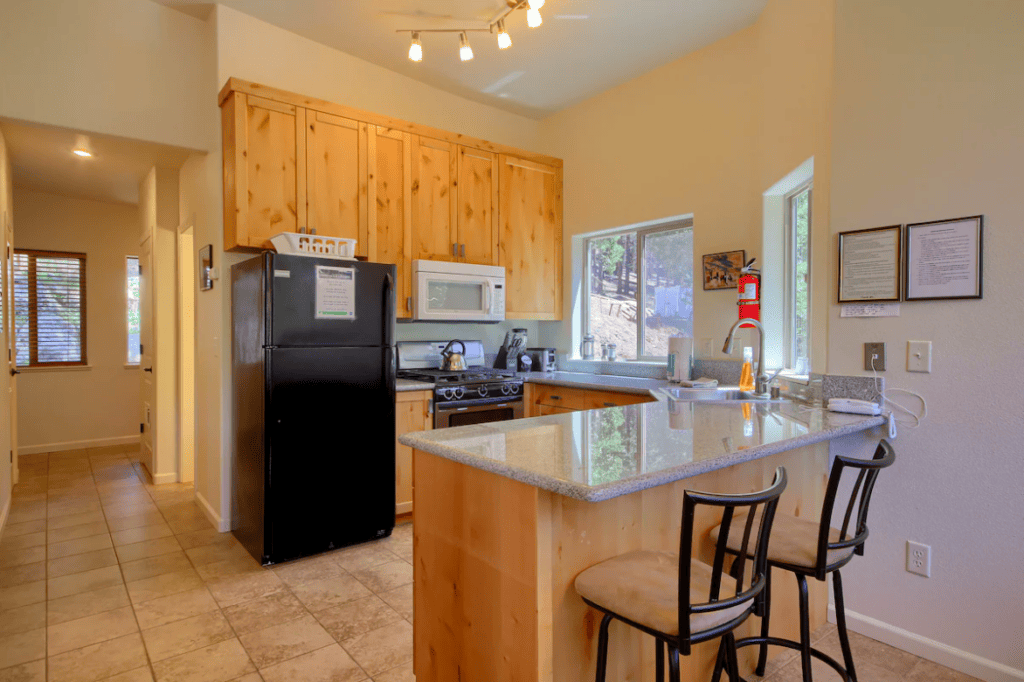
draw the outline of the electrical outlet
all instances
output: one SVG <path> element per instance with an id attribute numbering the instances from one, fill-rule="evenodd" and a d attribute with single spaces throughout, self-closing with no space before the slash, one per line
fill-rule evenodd
<path id="1" fill-rule="evenodd" d="M 910 541 L 907 541 L 906 571 L 925 577 L 931 577 L 931 547 L 926 545 Z"/>
<path id="2" fill-rule="evenodd" d="M 869 371 L 873 369 L 876 371 L 885 371 L 885 367 L 886 357 L 885 342 L 870 342 L 864 344 L 864 368 Z"/>

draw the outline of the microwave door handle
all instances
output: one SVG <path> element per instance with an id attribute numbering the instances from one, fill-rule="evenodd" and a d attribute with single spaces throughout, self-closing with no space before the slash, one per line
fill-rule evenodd
<path id="1" fill-rule="evenodd" d="M 490 282 L 486 282 L 485 291 L 485 296 L 484 313 L 489 315 L 492 310 L 492 291 L 493 284 Z"/>

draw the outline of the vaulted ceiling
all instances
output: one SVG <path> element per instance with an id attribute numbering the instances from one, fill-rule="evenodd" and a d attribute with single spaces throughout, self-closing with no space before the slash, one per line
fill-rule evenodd
<path id="1" fill-rule="evenodd" d="M 768 0 L 548 0 L 541 11 L 545 22 L 534 30 L 526 26 L 526 11 L 516 10 L 505 23 L 514 43 L 510 49 L 498 50 L 495 34 L 469 33 L 475 58 L 467 63 L 459 60 L 457 35 L 422 33 L 423 62 L 413 63 L 407 57 L 411 37 L 396 30 L 482 26 L 506 6 L 506 0 L 220 0 L 222 4 L 302 36 L 447 91 L 526 116 L 540 119 L 710 44 L 755 22 Z M 198 0 L 154 0 L 199 17 L 208 15 L 211 4 Z"/>

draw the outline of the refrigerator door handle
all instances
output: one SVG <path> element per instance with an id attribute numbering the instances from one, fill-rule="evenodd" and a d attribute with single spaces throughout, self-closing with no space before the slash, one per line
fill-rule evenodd
<path id="1" fill-rule="evenodd" d="M 389 271 L 385 276 L 384 299 L 383 338 L 385 345 L 390 345 L 394 342 L 391 337 L 392 329 L 392 321 L 396 318 L 395 303 L 395 298 L 392 294 L 394 286 L 393 277 Z"/>

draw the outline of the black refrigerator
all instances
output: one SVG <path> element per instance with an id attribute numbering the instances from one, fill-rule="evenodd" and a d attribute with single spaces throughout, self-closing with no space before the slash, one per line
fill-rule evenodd
<path id="1" fill-rule="evenodd" d="M 395 523 L 395 265 L 266 253 L 232 267 L 233 473 L 233 534 L 262 565 L 269 565 L 391 535 Z"/>

